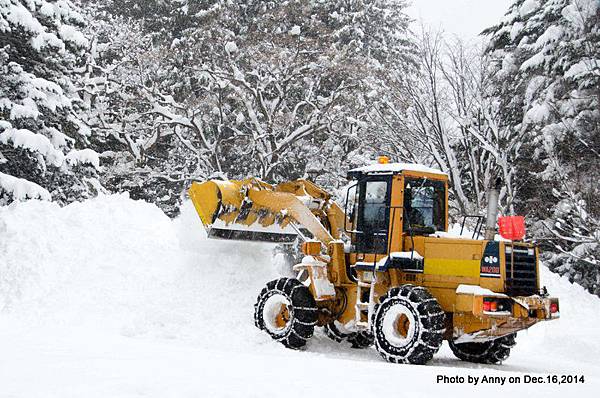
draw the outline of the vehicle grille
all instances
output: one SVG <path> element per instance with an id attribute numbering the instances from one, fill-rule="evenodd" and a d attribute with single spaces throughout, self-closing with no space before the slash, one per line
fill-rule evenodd
<path id="1" fill-rule="evenodd" d="M 537 278 L 536 259 L 535 249 L 532 253 L 532 248 L 525 246 L 519 246 L 506 244 L 505 248 L 506 270 L 506 293 L 511 296 L 528 296 L 538 293 Z"/>

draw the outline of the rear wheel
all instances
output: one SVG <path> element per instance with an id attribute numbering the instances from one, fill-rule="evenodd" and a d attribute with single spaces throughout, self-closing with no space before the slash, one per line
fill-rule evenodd
<path id="1" fill-rule="evenodd" d="M 352 344 L 352 348 L 366 348 L 372 346 L 374 339 L 373 334 L 368 331 L 347 331 L 342 324 L 337 321 L 334 321 L 324 326 L 324 330 L 327 336 L 333 340 L 339 343 L 346 341 L 350 342 Z"/>
<path id="2" fill-rule="evenodd" d="M 449 342 L 450 347 L 455 356 L 461 360 L 475 363 L 494 364 L 500 364 L 509 357 L 511 348 L 516 345 L 516 334 L 511 334 L 500 338 L 484 342 L 456 343 L 452 341 Z"/>
<path id="3" fill-rule="evenodd" d="M 410 285 L 390 289 L 388 293 L 380 298 L 380 303 L 375 306 L 372 316 L 372 324 L 375 341 L 375 346 L 379 353 L 388 361 L 398 363 L 424 364 L 432 359 L 433 355 L 439 350 L 443 340 L 444 325 L 445 315 L 436 299 L 431 295 L 427 289 Z"/>
<path id="4" fill-rule="evenodd" d="M 317 309 L 315 301 L 309 289 L 296 279 L 292 278 L 281 278 L 269 282 L 259 295 L 256 302 L 254 315 L 255 325 L 260 329 L 265 331 L 275 340 L 290 348 L 297 349 L 305 346 L 307 341 L 313 334 L 317 318 Z"/>

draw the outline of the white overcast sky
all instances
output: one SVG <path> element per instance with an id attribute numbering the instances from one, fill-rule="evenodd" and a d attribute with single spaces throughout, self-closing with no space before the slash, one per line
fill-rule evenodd
<path id="1" fill-rule="evenodd" d="M 475 39 L 478 34 L 484 29 L 497 23 L 505 13 L 514 0 L 412 0 L 412 4 L 407 11 L 410 17 L 416 20 L 416 25 L 422 20 L 424 24 L 432 27 L 436 29 L 441 28 L 447 33 L 456 35 L 466 40 Z M 417 33 L 419 24 L 417 25 L 412 28 Z"/>

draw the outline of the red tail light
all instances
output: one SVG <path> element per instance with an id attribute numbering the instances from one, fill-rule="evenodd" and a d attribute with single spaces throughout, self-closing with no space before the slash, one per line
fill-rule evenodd
<path id="1" fill-rule="evenodd" d="M 559 309 L 558 304 L 559 303 L 551 303 L 550 306 L 550 312 L 553 313 L 557 313 Z"/>
<path id="2" fill-rule="evenodd" d="M 489 298 L 487 297 L 483 299 L 482 307 L 484 312 L 497 312 L 501 316 L 507 315 L 506 312 L 512 312 L 512 306 L 509 298 Z"/>
<path id="3" fill-rule="evenodd" d="M 483 304 L 483 311 L 491 311 L 491 302 L 489 301 L 485 301 L 484 299 Z"/>

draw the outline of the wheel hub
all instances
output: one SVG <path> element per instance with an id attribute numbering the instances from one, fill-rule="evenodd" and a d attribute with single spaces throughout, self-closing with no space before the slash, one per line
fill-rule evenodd
<path id="1" fill-rule="evenodd" d="M 416 325 L 414 316 L 410 310 L 410 309 L 401 304 L 396 304 L 390 308 L 386 313 L 383 320 L 383 332 L 389 343 L 397 347 L 403 347 L 409 345 L 414 337 L 416 332 Z"/>
<path id="2" fill-rule="evenodd" d="M 291 303 L 288 298 L 281 294 L 277 293 L 270 296 L 265 302 L 263 312 L 263 319 L 265 327 L 272 332 L 278 334 L 284 332 L 289 327 L 292 316 L 293 309 L 291 307 Z"/>
<path id="3" fill-rule="evenodd" d="M 404 338 L 406 338 L 409 332 L 410 326 L 410 321 L 406 314 L 402 313 L 396 320 L 395 324 L 398 334 Z"/>
<path id="4" fill-rule="evenodd" d="M 278 328 L 284 328 L 287 324 L 290 319 L 290 317 L 288 307 L 286 304 L 281 304 L 281 305 L 280 309 L 275 318 L 275 323 Z"/>

